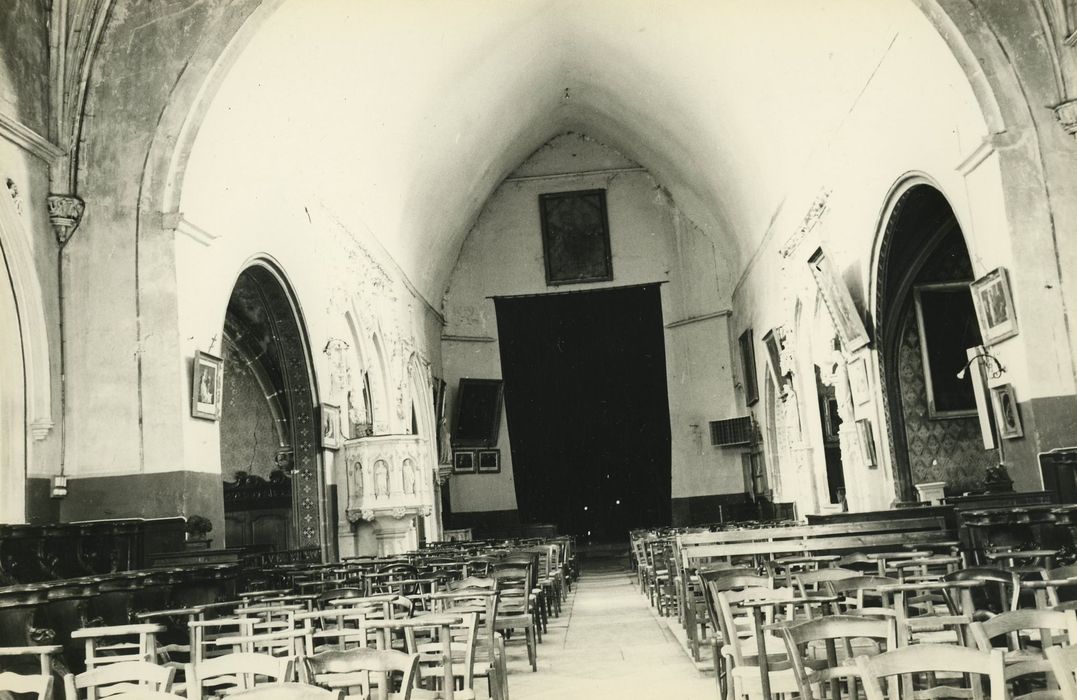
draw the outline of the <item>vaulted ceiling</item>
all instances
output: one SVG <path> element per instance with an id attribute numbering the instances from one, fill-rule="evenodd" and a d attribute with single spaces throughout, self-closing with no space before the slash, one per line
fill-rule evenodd
<path id="1" fill-rule="evenodd" d="M 287 0 L 262 26 L 229 73 L 201 129 L 186 177 L 183 210 L 197 224 L 216 227 L 274 225 L 279 207 L 323 207 L 346 225 L 374 234 L 428 299 L 439 299 L 464 237 L 493 189 L 534 150 L 559 133 L 572 130 L 597 138 L 648 168 L 683 210 L 741 266 L 755 249 L 784 200 L 826 159 L 832 141 L 873 81 L 885 80 L 893 111 L 915 113 L 918 101 L 951 91 L 972 102 L 957 65 L 933 27 L 909 0 L 682 0 L 675 2 L 624 0 Z M 885 131 L 865 137 L 887 139 Z"/>

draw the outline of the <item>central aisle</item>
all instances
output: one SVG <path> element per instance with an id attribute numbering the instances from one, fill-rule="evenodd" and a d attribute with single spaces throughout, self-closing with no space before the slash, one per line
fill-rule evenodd
<path id="1" fill-rule="evenodd" d="M 714 700 L 717 696 L 714 679 L 699 674 L 677 642 L 651 612 L 646 600 L 635 586 L 633 574 L 623 569 L 623 558 L 616 569 L 586 565 L 560 618 L 552 618 L 542 644 L 538 646 L 539 670 L 533 674 L 527 666 L 522 644 L 515 641 L 510 645 L 510 693 L 513 700 L 563 700 L 601 698 L 676 698 L 680 700 Z"/>

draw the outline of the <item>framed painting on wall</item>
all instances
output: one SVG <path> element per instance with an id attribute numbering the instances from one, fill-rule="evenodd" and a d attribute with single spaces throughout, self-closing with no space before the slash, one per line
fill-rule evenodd
<path id="1" fill-rule="evenodd" d="M 749 327 L 739 336 L 738 343 L 741 365 L 743 386 L 746 406 L 750 406 L 756 403 L 759 398 L 753 340 L 753 330 Z"/>
<path id="2" fill-rule="evenodd" d="M 871 398 L 871 386 L 869 377 L 867 357 L 860 355 L 848 363 L 848 371 L 851 393 L 854 405 L 859 406 L 863 405 L 869 402 Z"/>
<path id="3" fill-rule="evenodd" d="M 871 342 L 865 326 L 861 319 L 846 285 L 821 247 L 809 257 L 808 263 L 825 305 L 831 316 L 842 343 L 846 352 L 853 352 Z"/>
<path id="4" fill-rule="evenodd" d="M 605 190 L 598 189 L 544 194 L 539 196 L 540 218 L 547 285 L 553 285 L 613 280 L 613 272 Z"/>
<path id="5" fill-rule="evenodd" d="M 992 402 L 994 406 L 994 412 L 996 423 L 1000 437 L 1006 439 L 1015 439 L 1023 436 L 1023 429 L 1014 390 L 1011 384 L 1005 384 L 991 388 Z"/>
<path id="6" fill-rule="evenodd" d="M 453 454 L 453 473 L 475 473 L 476 467 L 476 454 L 474 450 L 455 450 Z"/>
<path id="7" fill-rule="evenodd" d="M 999 267 L 977 280 L 971 284 L 972 296 L 984 345 L 991 345 L 1016 335 L 1018 331 L 1012 294 L 1007 272 L 1005 268 Z"/>
<path id="8" fill-rule="evenodd" d="M 342 446 L 341 423 L 341 412 L 339 406 L 327 404 L 323 404 L 319 407 L 321 431 L 321 444 L 324 449 L 338 449 Z"/>
<path id="9" fill-rule="evenodd" d="M 452 445 L 462 447 L 491 448 L 497 444 L 502 413 L 503 397 L 503 381 L 499 379 L 484 379 L 460 378 L 458 388 L 455 425 L 452 437 Z"/>
<path id="10" fill-rule="evenodd" d="M 929 418 L 934 420 L 973 416 L 977 413 L 973 384 L 961 371 L 967 363 L 967 348 L 980 344 L 968 283 L 956 282 L 918 285 L 913 289 L 915 311 Z"/>
<path id="11" fill-rule="evenodd" d="M 192 385 L 191 416 L 215 421 L 220 419 L 223 402 L 223 359 L 200 351 L 196 351 L 192 364 Z"/>
<path id="12" fill-rule="evenodd" d="M 489 450 L 479 450 L 477 458 L 477 469 L 478 473 L 500 473 L 501 469 L 500 460 L 500 449 L 491 449 Z"/>
<path id="13" fill-rule="evenodd" d="M 877 458 L 874 441 L 873 427 L 871 420 L 864 418 L 856 421 L 857 431 L 861 449 L 861 455 L 865 465 L 870 469 L 877 468 Z"/>

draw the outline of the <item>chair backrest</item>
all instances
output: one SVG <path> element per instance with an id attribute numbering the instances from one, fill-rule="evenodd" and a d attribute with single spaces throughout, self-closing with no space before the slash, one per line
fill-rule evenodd
<path id="1" fill-rule="evenodd" d="M 1002 638 L 1010 650 L 1022 652 L 1005 665 L 1007 682 L 1018 678 L 1032 676 L 1039 677 L 1051 671 L 1050 662 L 1026 642 L 1032 635 L 1038 636 L 1038 649 L 1046 650 L 1053 644 L 1071 645 L 1077 642 L 1077 612 L 1030 609 L 1022 609 L 1003 613 L 981 622 L 973 622 L 970 626 L 971 635 L 980 650 L 990 652 L 995 641 Z M 1046 678 L 1049 687 L 1053 686 L 1051 679 Z"/>
<path id="2" fill-rule="evenodd" d="M 1045 653 L 1056 681 L 1060 685 L 1062 697 L 1066 700 L 1077 700 L 1077 682 L 1074 675 L 1077 670 L 1077 646 L 1069 646 L 1063 647 L 1055 646 L 1046 648 Z"/>
<path id="3" fill-rule="evenodd" d="M 409 700 L 415 683 L 420 654 L 409 654 L 393 650 L 362 648 L 345 651 L 328 651 L 303 658 L 301 668 L 301 681 L 333 689 L 357 686 L 369 697 L 387 700 L 393 679 L 389 676 L 399 674 L 399 684 L 394 696 L 400 700 Z M 377 695 L 370 691 L 376 687 Z"/>
<path id="4" fill-rule="evenodd" d="M 797 572 L 791 574 L 794 583 L 801 595 L 805 595 L 809 590 L 819 590 L 821 585 L 827 582 L 847 580 L 863 576 L 860 572 L 851 569 L 837 568 L 823 568 L 811 571 Z"/>
<path id="5" fill-rule="evenodd" d="M 453 612 L 460 615 L 462 623 L 450 626 L 450 646 L 452 657 L 452 666 L 453 676 L 461 678 L 462 689 L 473 690 L 474 666 L 479 616 L 479 612 Z M 409 651 L 420 655 L 419 668 L 421 678 L 442 679 L 444 675 L 444 648 L 441 639 L 411 644 L 415 639 L 414 635 L 408 635 Z"/>
<path id="6" fill-rule="evenodd" d="M 7 691 L 14 694 L 35 694 L 38 700 L 48 700 L 51 696 L 52 676 L 40 674 L 30 675 L 24 675 L 11 672 L 0 672 L 0 691 Z"/>
<path id="7" fill-rule="evenodd" d="M 826 582 L 825 586 L 828 592 L 841 598 L 839 605 L 846 612 L 864 612 L 867 608 L 867 602 L 869 598 L 873 602 L 878 603 L 880 607 L 883 602 L 883 595 L 879 589 L 883 586 L 898 584 L 898 580 L 894 578 L 872 575 L 867 575 L 846 579 Z"/>
<path id="8" fill-rule="evenodd" d="M 904 700 L 911 700 L 929 696 L 913 691 L 912 675 L 933 674 L 942 672 L 966 674 L 970 678 L 971 689 L 936 684 L 929 692 L 931 698 L 957 697 L 966 698 L 971 694 L 973 698 L 983 698 L 982 681 L 989 681 L 991 700 L 1007 700 L 1003 650 L 986 652 L 956 645 L 934 644 L 917 644 L 886 652 L 872 657 L 861 656 L 856 659 L 868 700 L 881 700 L 899 697 L 897 689 L 898 677 L 902 677 L 903 692 L 899 695 Z M 884 693 L 883 681 L 888 683 L 891 692 Z"/>
<path id="9" fill-rule="evenodd" d="M 161 666 L 145 661 L 129 661 L 105 665 L 74 676 L 65 676 L 65 683 L 68 700 L 77 700 L 84 698 L 95 700 L 99 697 L 122 692 L 147 691 L 169 692 L 173 681 L 175 668 Z"/>
<path id="10" fill-rule="evenodd" d="M 337 690 L 331 690 L 301 683 L 289 683 L 264 684 L 257 688 L 228 695 L 230 699 L 235 698 L 243 700 L 343 700 L 345 691 Z"/>
<path id="11" fill-rule="evenodd" d="M 749 614 L 740 608 L 740 604 L 746 601 L 764 600 L 785 601 L 793 598 L 794 588 L 783 588 L 775 589 L 758 587 L 717 592 L 716 598 L 718 605 L 720 627 L 723 640 L 731 649 L 734 661 L 737 666 L 752 665 L 747 663 L 747 659 L 741 647 L 741 639 L 751 636 L 752 628 L 744 624 L 738 624 L 738 619 L 745 620 Z"/>
<path id="12" fill-rule="evenodd" d="M 869 649 L 875 654 L 897 648 L 897 631 L 894 619 L 873 619 L 865 617 L 836 615 L 823 617 L 783 627 L 781 631 L 802 697 L 806 700 L 815 698 L 814 685 L 820 682 L 836 681 L 846 677 L 851 685 L 855 683 L 859 673 L 854 659 Z M 831 697 L 841 697 L 838 688 L 833 687 Z M 869 645 L 862 644 L 861 640 L 869 641 Z"/>
<path id="13" fill-rule="evenodd" d="M 229 654 L 186 665 L 185 670 L 186 688 L 189 697 L 196 698 L 217 693 L 221 691 L 244 690 L 256 687 L 259 677 L 269 678 L 268 682 L 286 682 L 293 679 L 293 659 L 277 657 L 267 654 L 242 652 Z M 207 685 L 210 689 L 207 693 Z"/>
<path id="14" fill-rule="evenodd" d="M 705 604 L 710 621 L 713 630 L 721 630 L 720 613 L 716 597 L 719 592 L 740 586 L 759 587 L 772 587 L 771 579 L 755 574 L 753 570 L 741 568 L 737 569 L 729 569 L 724 568 L 703 570 L 698 573 L 702 584 Z"/>
<path id="15" fill-rule="evenodd" d="M 497 579 L 491 577 L 469 576 L 459 580 L 449 582 L 448 590 L 453 591 L 467 589 L 469 588 L 493 590 L 497 584 Z"/>

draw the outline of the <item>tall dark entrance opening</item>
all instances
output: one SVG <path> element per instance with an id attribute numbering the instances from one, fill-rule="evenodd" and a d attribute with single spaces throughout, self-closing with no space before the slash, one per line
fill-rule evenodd
<path id="1" fill-rule="evenodd" d="M 496 304 L 506 408 L 519 513 L 523 522 L 555 522 L 561 531 L 592 541 L 624 541 L 629 528 L 670 523 L 671 445 L 660 290 L 658 284 L 606 290 L 496 299 Z"/>

